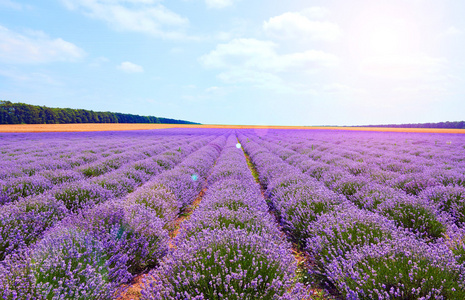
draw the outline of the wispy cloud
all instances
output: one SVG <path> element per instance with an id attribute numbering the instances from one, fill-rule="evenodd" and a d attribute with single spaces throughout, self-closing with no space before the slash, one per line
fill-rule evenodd
<path id="1" fill-rule="evenodd" d="M 317 6 L 312 6 L 314 7 L 309 7 L 299 12 L 301 14 L 309 18 L 316 19 L 322 19 L 328 17 L 330 14 L 330 12 L 328 8 Z"/>
<path id="2" fill-rule="evenodd" d="M 453 36 L 454 37 L 462 34 L 463 32 L 463 31 L 454 26 L 450 26 L 445 32 L 445 35 L 449 36 Z"/>
<path id="3" fill-rule="evenodd" d="M 43 72 L 33 72 L 21 70 L 22 69 L 15 66 L 11 66 L 6 68 L 0 68 L 0 77 L 4 77 L 4 79 L 8 79 L 10 81 L 8 86 L 12 86 L 21 88 L 21 90 L 26 90 L 32 87 L 45 88 L 65 86 L 62 80 L 55 77 L 56 76 L 47 71 Z"/>
<path id="4" fill-rule="evenodd" d="M 367 92 L 365 89 L 357 88 L 345 84 L 337 83 L 333 83 L 329 84 L 325 84 L 322 88 L 323 92 L 330 94 L 337 95 L 344 95 L 342 96 L 349 95 L 355 95 L 366 94 Z"/>
<path id="5" fill-rule="evenodd" d="M 139 73 L 144 72 L 144 70 L 142 66 L 135 64 L 131 62 L 125 61 L 127 62 L 122 62 L 121 64 L 117 66 L 117 68 L 127 73 Z"/>
<path id="6" fill-rule="evenodd" d="M 231 6 L 235 3 L 233 2 L 237 2 L 237 0 L 205 0 L 207 7 L 212 8 L 218 9 L 222 9 L 226 7 Z"/>
<path id="7" fill-rule="evenodd" d="M 104 21 L 112 27 L 118 30 L 146 33 L 157 37 L 169 39 L 181 39 L 186 38 L 184 30 L 189 24 L 189 20 L 179 15 L 165 7 L 156 0 L 61 0 L 68 9 L 78 11 L 92 18 Z"/>
<path id="8" fill-rule="evenodd" d="M 6 27 L 0 26 L 0 62 L 11 64 L 19 63 L 23 64 L 46 63 L 57 61 L 74 61 L 84 56 L 85 54 L 84 50 L 75 45 L 60 38 L 51 38 L 43 32 L 37 31 L 30 31 L 26 34 L 23 34 L 10 30 Z"/>
<path id="9" fill-rule="evenodd" d="M 281 73 L 303 74 L 311 70 L 317 70 L 321 68 L 333 67 L 338 65 L 338 59 L 335 55 L 321 51 L 311 50 L 301 52 L 286 54 L 278 54 L 276 50 L 279 46 L 273 42 L 254 39 L 235 39 L 227 43 L 217 45 L 215 49 L 200 58 L 200 62 L 207 68 L 214 68 L 223 70 L 218 76 L 223 81 L 229 83 L 251 83 L 257 86 L 269 89 L 284 89 L 287 91 L 292 90 L 292 84 L 285 88 L 286 83 Z"/>
<path id="10" fill-rule="evenodd" d="M 361 70 L 363 74 L 375 77 L 399 80 L 424 79 L 435 78 L 443 70 L 447 63 L 446 58 L 436 58 L 423 54 L 419 54 L 415 56 L 403 55 L 396 55 L 375 57 L 371 57 L 364 60 L 361 65 Z"/>
<path id="11" fill-rule="evenodd" d="M 323 17 L 323 13 L 322 9 L 315 10 L 311 11 L 297 12 L 287 12 L 281 15 L 273 17 L 263 23 L 263 30 L 271 37 L 278 39 L 309 40 L 309 39 L 314 40 L 333 41 L 338 39 L 341 34 L 340 28 L 337 24 L 327 21 L 321 21 L 311 20 L 308 16 L 319 14 Z"/>
<path id="12" fill-rule="evenodd" d="M 301 52 L 281 55 L 276 52 L 278 45 L 273 42 L 254 39 L 235 39 L 227 43 L 217 45 L 215 50 L 201 57 L 200 60 L 206 67 L 213 68 L 226 68 L 241 67 L 273 72 L 280 72 L 301 69 L 325 67 L 334 66 L 338 64 L 338 58 L 334 55 L 322 51 L 312 50 Z"/>
<path id="13" fill-rule="evenodd" d="M 110 60 L 107 58 L 102 56 L 94 59 L 92 61 L 89 65 L 91 67 L 100 67 L 104 64 L 109 62 Z"/>
<path id="14" fill-rule="evenodd" d="M 5 7 L 11 9 L 17 10 L 30 9 L 31 7 L 32 6 L 18 3 L 11 0 L 0 0 L 0 7 Z"/>

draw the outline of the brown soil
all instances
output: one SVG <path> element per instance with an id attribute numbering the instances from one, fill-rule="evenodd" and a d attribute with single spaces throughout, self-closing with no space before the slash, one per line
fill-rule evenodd
<path id="1" fill-rule="evenodd" d="M 193 203 L 184 209 L 182 213 L 178 218 L 173 221 L 173 224 L 170 224 L 171 229 L 169 235 L 170 233 L 170 238 L 173 239 L 178 235 L 180 227 L 180 224 L 184 221 L 189 218 L 192 213 L 198 206 L 201 201 L 201 200 L 205 193 L 207 188 L 204 188 L 199 194 L 197 198 L 193 201 Z M 170 241 L 170 248 L 174 248 L 174 247 Z"/>
<path id="2" fill-rule="evenodd" d="M 143 278 L 149 275 L 145 274 L 140 274 L 135 277 L 128 286 L 129 286 L 121 295 L 118 299 L 119 300 L 133 300 L 140 299 L 141 295 L 141 291 L 143 287 Z"/>
<path id="3" fill-rule="evenodd" d="M 0 125 L 0 132 L 72 132 L 95 131 L 112 131 L 135 130 L 144 130 L 168 128 L 214 128 L 237 129 L 303 129 L 312 130 L 316 129 L 337 130 L 362 131 L 400 132 L 412 132 L 435 133 L 454 133 L 465 134 L 465 129 L 440 129 L 418 128 L 392 128 L 370 127 L 336 127 L 290 126 L 237 125 L 222 125 L 218 124 L 196 125 L 170 124 L 126 124 L 118 123 L 114 124 L 86 123 L 81 124 L 29 124 L 7 125 Z"/>

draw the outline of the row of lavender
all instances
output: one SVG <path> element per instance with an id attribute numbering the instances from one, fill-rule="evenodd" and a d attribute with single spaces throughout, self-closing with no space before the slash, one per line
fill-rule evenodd
<path id="1" fill-rule="evenodd" d="M 8 230 L 2 230 L 2 242 L 8 244 L 16 244 L 16 249 L 6 256 L 0 267 L 0 290 L 4 299 L 112 299 L 118 295 L 121 284 L 127 282 L 136 274 L 142 270 L 156 265 L 160 257 L 166 254 L 168 247 L 168 228 L 170 223 L 195 197 L 201 189 L 206 176 L 225 142 L 223 132 L 209 132 L 209 139 L 216 138 L 207 145 L 196 151 L 192 148 L 189 155 L 179 163 L 174 159 L 170 165 L 177 164 L 173 169 L 151 174 L 151 179 L 131 193 L 109 197 L 99 194 L 90 205 L 81 207 L 75 211 L 66 208 L 63 202 L 48 193 L 38 196 L 32 196 L 18 202 L 0 207 L 0 212 L 3 217 L 0 223 Z M 205 139 L 201 139 L 198 145 L 207 143 Z M 10 234 L 8 229 L 13 230 L 15 234 Z M 27 240 L 32 235 L 35 240 Z M 203 138 L 200 133 L 196 138 Z"/>
<path id="2" fill-rule="evenodd" d="M 395 160 L 399 161 L 397 171 L 388 171 L 381 169 L 385 162 L 383 156 L 376 159 L 363 159 L 360 155 L 347 158 L 348 151 L 355 153 L 355 149 L 362 153 L 363 148 L 353 146 L 358 139 L 351 139 L 352 143 L 342 147 L 340 156 L 335 148 L 326 148 L 332 151 L 330 160 L 322 159 L 322 154 L 311 152 L 308 156 L 302 155 L 298 152 L 307 153 L 309 149 L 300 144 L 300 152 L 291 150 L 292 144 L 286 142 L 286 136 L 277 140 L 276 136 L 267 140 L 273 140 L 278 143 L 260 141 L 262 145 L 272 152 L 278 155 L 288 163 L 298 168 L 304 173 L 322 182 L 332 190 L 344 195 L 359 207 L 382 214 L 394 220 L 400 225 L 427 239 L 443 238 L 452 223 L 462 228 L 465 220 L 465 171 L 462 167 L 465 161 L 463 149 L 465 144 L 459 139 L 452 145 L 443 141 L 439 145 L 448 145 L 447 152 L 443 155 L 448 158 L 441 159 L 440 152 L 436 149 L 439 137 L 435 136 L 435 143 L 430 147 L 424 146 L 420 147 L 418 142 L 401 148 L 403 154 L 393 153 L 386 149 L 385 154 Z M 420 150 L 424 153 L 437 152 L 429 158 L 418 159 L 416 155 Z M 405 152 L 412 153 L 409 159 Z M 332 139 L 330 134 L 327 139 Z M 411 161 L 417 162 L 412 165 Z M 447 136 L 449 142 L 451 137 Z M 421 134 L 417 139 L 422 138 Z"/>
<path id="3" fill-rule="evenodd" d="M 153 162 L 157 162 L 160 169 L 169 167 L 171 159 L 176 159 L 186 153 L 199 146 L 207 136 L 196 141 L 192 136 L 165 136 L 141 135 L 140 133 L 133 136 L 107 135 L 96 136 L 92 139 L 87 139 L 80 137 L 71 138 L 62 134 L 56 137 L 48 137 L 47 143 L 57 148 L 43 151 L 43 143 L 38 144 L 36 151 L 25 152 L 18 158 L 2 161 L 3 177 L 0 181 L 0 204 L 11 202 L 30 195 L 39 194 L 57 186 L 72 182 L 81 181 L 86 178 L 95 178 L 92 182 L 102 185 L 109 181 L 115 180 L 116 175 L 102 176 L 126 166 L 127 171 L 123 169 L 118 173 L 130 172 L 134 169 L 154 169 Z M 14 143 L 8 143 L 2 147 L 2 151 L 11 152 L 15 150 Z M 37 141 L 33 140 L 22 144 L 30 145 L 24 147 L 30 150 Z M 71 144 L 76 146 L 69 147 L 65 155 L 61 149 Z M 23 173 L 14 173 L 19 167 Z M 59 156 L 53 155 L 53 151 L 59 152 Z M 136 176 L 135 181 L 142 175 Z"/>
<path id="4" fill-rule="evenodd" d="M 406 298 L 463 299 L 465 295 L 464 246 L 464 234 L 458 226 L 462 221 L 433 200 L 417 195 L 416 189 L 405 189 L 386 186 L 390 182 L 397 182 L 410 171 L 391 172 L 388 180 L 376 181 L 382 177 L 375 174 L 388 172 L 380 169 L 382 158 L 368 153 L 381 153 L 367 148 L 380 146 L 384 153 L 394 161 L 410 160 L 408 165 L 413 168 L 417 151 L 404 146 L 400 148 L 399 156 L 383 148 L 384 139 L 373 140 L 375 135 L 369 133 L 345 134 L 347 138 L 341 142 L 342 133 L 331 132 L 312 134 L 289 132 L 270 132 L 265 136 L 258 136 L 245 130 L 239 138 L 260 173 L 260 180 L 267 189 L 267 193 L 283 224 L 298 244 L 313 257 L 316 265 L 315 277 L 319 277 L 334 287 L 348 299 L 377 299 Z M 464 158 L 462 152 L 450 148 L 451 143 L 463 148 L 463 139 L 454 137 L 454 143 L 444 142 L 444 138 L 436 135 L 433 147 L 438 146 L 452 150 L 446 153 L 436 150 L 429 165 L 442 166 L 445 171 L 450 167 L 460 177 Z M 446 193 L 437 194 L 438 202 L 464 203 L 463 193 L 457 193 L 455 199 Z M 451 181 L 445 189 L 461 192 L 460 181 Z M 409 135 L 409 139 L 415 142 L 425 137 Z M 355 164 L 362 173 L 350 172 Z M 420 153 L 429 153 L 423 146 Z M 447 157 L 447 161 L 439 161 L 440 157 Z M 438 190 L 444 191 L 444 187 L 437 186 Z M 324 154 L 327 149 L 331 154 Z"/>
<path id="5" fill-rule="evenodd" d="M 235 135 L 230 135 L 225 147 L 207 180 L 208 188 L 199 205 L 190 218 L 182 224 L 181 231 L 175 239 L 173 248 L 154 271 L 145 279 L 145 287 L 142 291 L 143 299 L 298 299 L 306 299 L 305 290 L 295 282 L 296 261 L 291 254 L 289 243 L 284 240 L 273 217 L 268 212 L 268 207 L 247 165 L 243 152 L 240 147 L 236 147 L 237 139 Z"/>
<path id="6" fill-rule="evenodd" d="M 8 135 L 2 137 L 2 141 L 6 141 L 0 145 L 0 158 L 3 163 L 3 168 L 0 173 L 0 179 L 8 179 L 16 177 L 30 176 L 41 172 L 45 170 L 68 170 L 106 157 L 109 159 L 119 157 L 114 154 L 120 154 L 130 150 L 151 146 L 149 151 L 156 151 L 156 146 L 160 146 L 163 140 L 170 140 L 169 136 L 143 135 L 139 132 L 132 135 L 126 135 L 109 133 L 105 134 L 98 134 L 92 133 L 88 136 L 83 134 L 69 133 L 65 135 L 63 133 Z M 124 138 L 125 143 L 121 143 L 122 138 Z M 173 136 L 170 141 L 174 141 Z"/>
<path id="7" fill-rule="evenodd" d="M 167 144 L 172 150 L 152 157 L 124 165 L 120 168 L 97 177 L 78 180 L 55 185 L 49 190 L 42 194 L 29 196 L 12 203 L 1 206 L 0 211 L 0 256 L 1 260 L 7 255 L 35 242 L 45 230 L 67 215 L 111 199 L 120 199 L 148 180 L 167 169 L 171 168 L 180 162 L 184 157 L 207 143 L 213 136 L 203 138 L 199 135 L 199 140 L 192 142 L 191 138 L 184 140 L 184 144 L 175 143 L 174 145 Z M 184 148 L 184 152 L 176 152 L 180 147 Z"/>

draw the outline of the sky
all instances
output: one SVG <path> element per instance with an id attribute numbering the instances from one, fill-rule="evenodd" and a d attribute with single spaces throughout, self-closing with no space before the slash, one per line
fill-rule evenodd
<path id="1" fill-rule="evenodd" d="M 449 0 L 321 0 L 266 0 L 50 0 L 38 1 L 0 0 L 0 100 L 53 107 L 65 107 L 146 115 L 186 120 L 207 124 L 262 125 L 353 125 L 417 123 L 465 120 L 465 1 Z"/>

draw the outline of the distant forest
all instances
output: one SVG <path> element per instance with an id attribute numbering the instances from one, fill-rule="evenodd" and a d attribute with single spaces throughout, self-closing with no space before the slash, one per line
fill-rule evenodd
<path id="1" fill-rule="evenodd" d="M 192 122 L 159 117 L 128 114 L 109 112 L 95 112 L 91 110 L 64 108 L 52 108 L 44 106 L 39 106 L 22 103 L 15 103 L 0 100 L 0 124 L 57 124 L 80 123 L 147 123 L 180 124 L 200 124 Z"/>
<path id="2" fill-rule="evenodd" d="M 407 124 L 399 124 L 377 125 L 372 125 L 356 126 L 359 127 L 382 127 L 403 128 L 434 128 L 455 129 L 465 129 L 465 121 L 455 121 L 451 122 L 447 121 L 446 122 L 430 123 Z"/>

